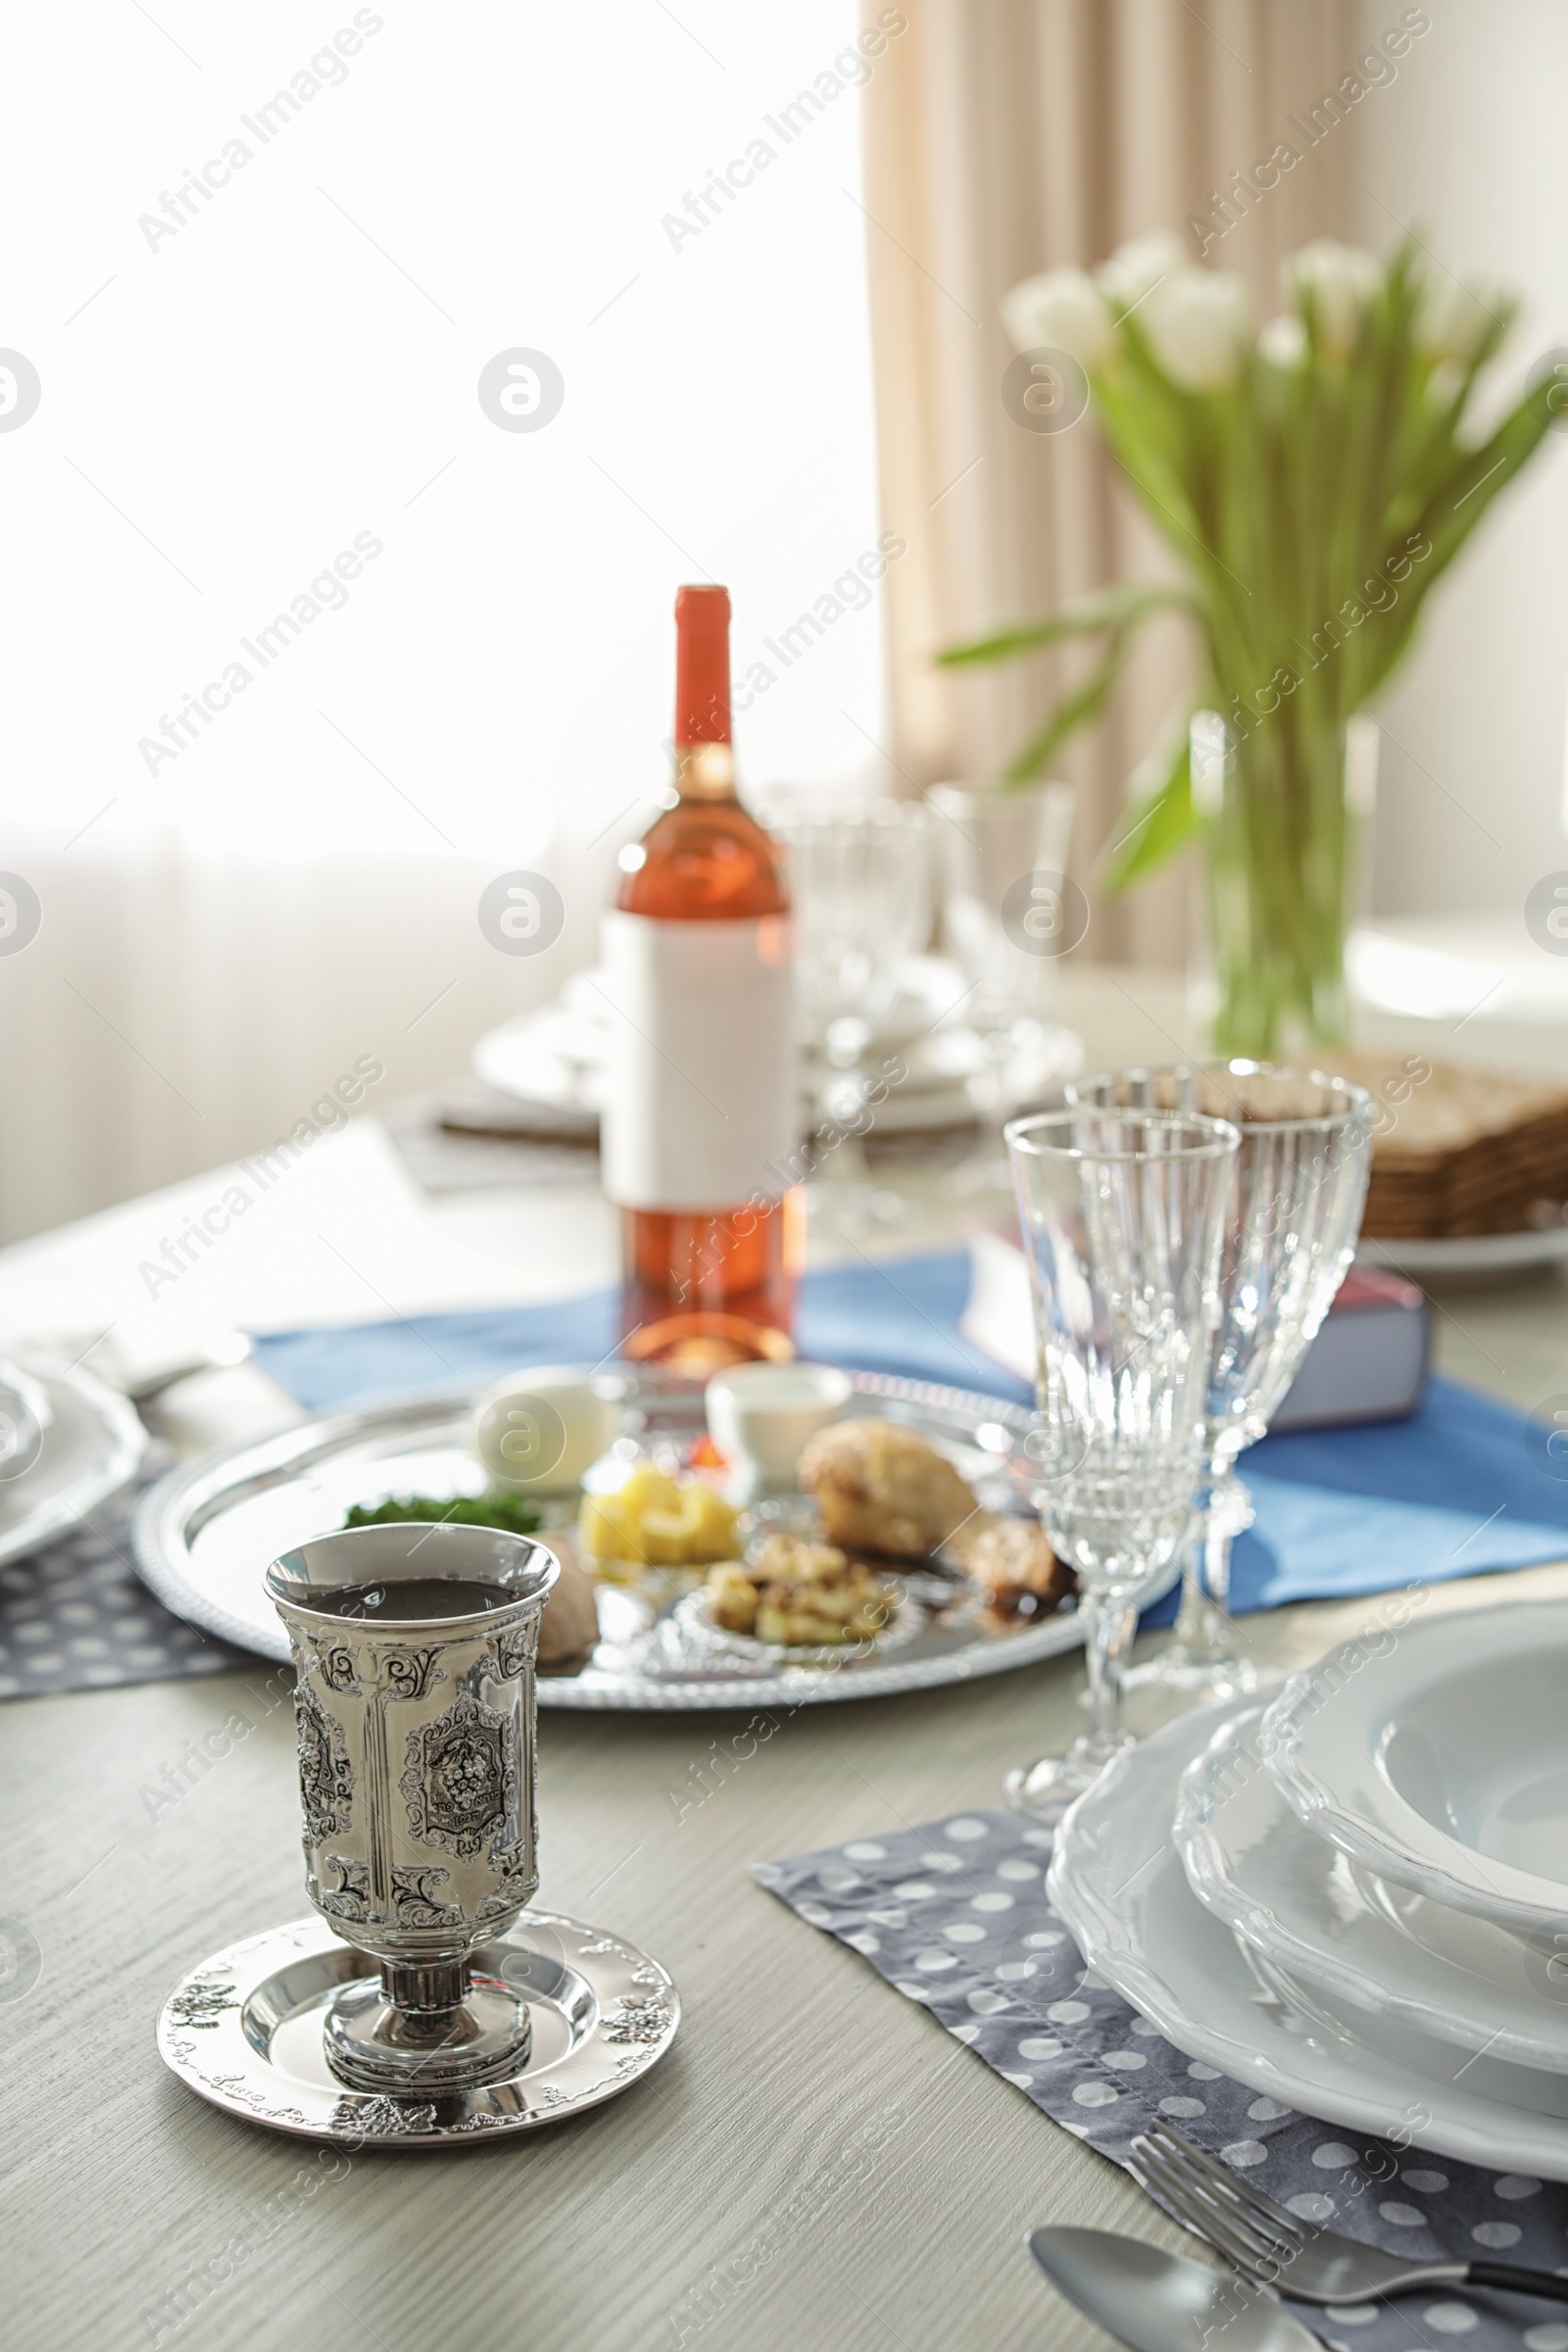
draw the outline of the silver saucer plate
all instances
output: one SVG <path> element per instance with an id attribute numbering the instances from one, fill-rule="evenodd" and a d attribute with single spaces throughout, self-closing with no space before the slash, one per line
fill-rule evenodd
<path id="1" fill-rule="evenodd" d="M 483 1384 L 473 1383 L 315 1419 L 263 1440 L 221 1449 L 174 1469 L 143 1494 L 130 1525 L 136 1563 L 144 1580 L 172 1611 L 231 1643 L 282 1661 L 289 1655 L 283 1629 L 264 1588 L 265 1568 L 278 1553 L 340 1528 L 348 1507 L 410 1493 L 479 1494 L 487 1481 L 467 1440 L 469 1418 Z M 760 1644 L 723 1646 L 692 1625 L 678 1604 L 695 1580 L 672 1574 L 665 1590 L 600 1585 L 600 1642 L 580 1671 L 540 1676 L 539 1704 L 592 1710 L 681 1710 L 784 1707 L 900 1693 L 990 1676 L 1059 1653 L 1082 1641 L 1082 1625 L 1073 1607 L 1000 1631 L 983 1622 L 964 1585 L 894 1570 L 922 1605 L 923 1621 L 911 1640 L 852 1645 L 841 1659 L 796 1663 Z M 854 1373 L 854 1410 L 903 1421 L 943 1449 L 988 1508 L 1029 1512 L 1033 1471 L 1023 1449 L 1034 1420 L 1029 1409 L 982 1395 L 886 1375 Z M 624 1375 L 623 1427 L 642 1438 L 693 1438 L 703 1427 L 701 1384 L 642 1369 Z"/>
<path id="2" fill-rule="evenodd" d="M 160 2053 L 174 2074 L 200 2096 L 236 2117 L 293 2135 L 349 2144 L 406 2148 L 476 2141 L 542 2128 L 605 2103 L 641 2078 L 667 2050 L 679 2024 L 679 2000 L 668 1975 L 637 1945 L 563 1915 L 532 1911 L 475 1955 L 475 1974 L 496 1976 L 526 1997 L 534 2030 L 528 2062 L 514 2078 L 460 2095 L 423 2101 L 353 2092 L 334 2079 L 324 2057 L 321 2025 L 326 2002 L 340 1984 L 372 1972 L 365 1956 L 343 1942 L 316 1916 L 252 1936 L 214 1955 L 180 1982 L 164 2005 L 156 2029 Z"/>

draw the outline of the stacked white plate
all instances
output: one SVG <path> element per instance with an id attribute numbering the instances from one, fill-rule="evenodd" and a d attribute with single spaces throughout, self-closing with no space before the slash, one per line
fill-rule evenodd
<path id="1" fill-rule="evenodd" d="M 956 962 L 922 954 L 903 960 L 895 999 L 880 1017 L 858 1066 L 868 1082 L 885 1076 L 890 1090 L 876 1107 L 876 1127 L 883 1135 L 929 1130 L 973 1119 L 975 1106 L 967 1082 L 989 1066 L 985 1043 L 959 1015 L 971 992 Z M 500 1092 L 558 1109 L 598 1112 L 605 1093 L 613 1013 L 599 971 L 584 971 L 569 978 L 558 1000 L 486 1032 L 474 1048 L 471 1063 L 476 1077 Z M 1041 1101 L 1083 1067 L 1083 1043 L 1076 1033 L 1057 1023 L 1033 1023 L 1001 1073 L 1008 1105 L 1021 1106 Z M 801 1074 L 807 1127 L 814 1122 L 836 1072 L 810 1053 L 803 1054 Z"/>
<path id="2" fill-rule="evenodd" d="M 1185 1716 L 1119 1759 L 1061 1823 L 1050 1877 L 1053 1901 L 1095 1970 L 1191 2057 L 1310 2115 L 1500 2170 L 1568 2180 L 1568 1603 L 1514 1604 L 1380 1629 L 1347 1644 L 1259 1703 L 1257 1694 Z"/>

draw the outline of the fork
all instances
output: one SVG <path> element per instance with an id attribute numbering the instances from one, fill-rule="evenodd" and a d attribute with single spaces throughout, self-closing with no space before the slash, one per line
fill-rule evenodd
<path id="1" fill-rule="evenodd" d="M 1568 2278 L 1532 2269 L 1484 2261 L 1410 2263 L 1298 2217 L 1203 2152 L 1166 2123 L 1157 2122 L 1132 2141 L 1132 2169 L 1141 2185 L 1241 2272 L 1293 2297 L 1319 2304 L 1353 2305 L 1438 2284 L 1486 2287 L 1568 2302 Z"/>

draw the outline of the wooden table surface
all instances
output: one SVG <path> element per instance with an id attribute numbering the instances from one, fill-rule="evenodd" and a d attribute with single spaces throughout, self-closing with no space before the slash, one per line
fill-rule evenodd
<path id="1" fill-rule="evenodd" d="M 0 2003 L 0 2339 L 8 2352 L 178 2345 L 181 2352 L 476 2352 L 493 2346 L 565 2352 L 700 2344 L 705 2352 L 903 2347 L 908 2352 L 1105 2344 L 1042 2284 L 1021 2246 L 1025 2229 L 1045 2220 L 1089 2222 L 1176 2245 L 1178 2234 L 1116 2168 L 1080 2145 L 868 1967 L 755 1886 L 747 1864 L 999 1802 L 1005 1767 L 1066 1742 L 1082 1667 L 1070 1657 L 957 1690 L 804 1710 L 699 1807 L 679 1803 L 727 1718 L 541 1714 L 542 1901 L 638 1939 L 673 1973 L 685 2007 L 677 2044 L 653 2076 L 596 2114 L 514 2143 L 457 2154 L 343 2153 L 276 2139 L 206 2107 L 162 2068 L 152 2038 L 158 2007 L 178 1975 L 234 1938 L 305 1914 L 290 1705 L 276 1669 L 0 1705 L 0 1916 L 36 1939 L 42 1968 L 26 1996 Z M 1444 1296 L 1437 1332 L 1441 1364 L 1526 1406 L 1568 1385 L 1561 1284 L 1541 1279 L 1511 1290 Z M 1366 1621 L 1368 1602 L 1306 1605 L 1246 1621 L 1246 1640 L 1269 1667 L 1300 1665 Z M 250 1729 L 175 1804 L 150 1809 L 142 1791 L 205 1734 L 238 1713 Z M 1568 1589 L 1568 1567 L 1442 1587 L 1435 1610 Z M 13 1263 L 46 1297 L 49 1250 L 0 1254 L 0 1290 Z M 548 1203 L 516 1202 L 542 1265 L 551 1258 Z M 594 1220 L 576 1204 L 577 1273 L 590 1280 Z M 1102 1051 L 1158 1052 L 1131 1021 Z"/>

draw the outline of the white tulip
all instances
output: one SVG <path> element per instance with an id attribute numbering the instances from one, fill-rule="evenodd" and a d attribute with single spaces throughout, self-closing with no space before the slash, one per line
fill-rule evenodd
<path id="1" fill-rule="evenodd" d="M 1501 298 L 1493 288 L 1485 294 L 1440 269 L 1426 278 L 1418 299 L 1414 329 L 1417 347 L 1431 359 L 1468 364 L 1493 321 Z"/>
<path id="2" fill-rule="evenodd" d="M 1305 298 L 1310 293 L 1321 343 L 1333 355 L 1345 357 L 1356 338 L 1366 309 L 1384 284 L 1384 271 L 1377 256 L 1366 250 L 1320 239 L 1285 259 L 1281 271 L 1286 297 L 1294 296 L 1304 310 Z"/>
<path id="3" fill-rule="evenodd" d="M 1258 333 L 1258 350 L 1261 358 L 1279 369 L 1290 370 L 1301 365 L 1307 354 L 1307 336 L 1301 318 L 1287 312 L 1269 320 Z"/>
<path id="4" fill-rule="evenodd" d="M 1180 238 L 1173 232 L 1160 230 L 1125 243 L 1098 270 L 1098 282 L 1118 317 L 1136 308 L 1158 282 L 1191 267 L 1190 257 Z"/>
<path id="5" fill-rule="evenodd" d="M 1241 350 L 1250 332 L 1250 307 L 1246 289 L 1239 276 L 1186 267 L 1156 284 L 1137 315 L 1160 368 L 1175 384 L 1194 392 L 1225 389 L 1236 380 Z"/>
<path id="6" fill-rule="evenodd" d="M 1116 336 L 1104 302 L 1093 280 L 1079 269 L 1061 268 L 1038 274 L 1012 287 L 1000 304 L 1004 325 L 1018 352 L 1045 348 L 1064 352 L 1088 371 L 1102 364 L 1114 348 Z"/>

